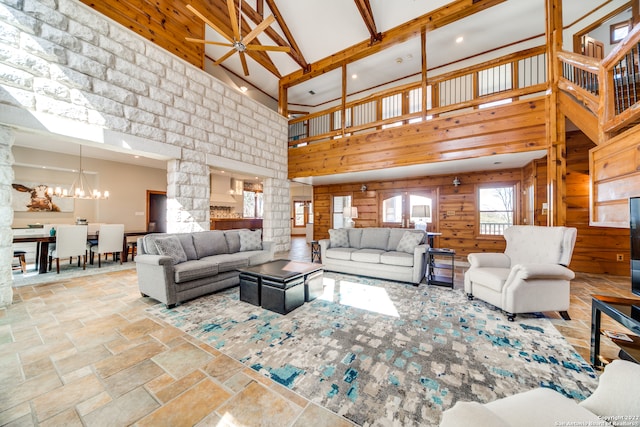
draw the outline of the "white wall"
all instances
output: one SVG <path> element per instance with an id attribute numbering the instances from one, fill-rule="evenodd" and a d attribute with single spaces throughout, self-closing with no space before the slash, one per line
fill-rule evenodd
<path id="1" fill-rule="evenodd" d="M 146 230 L 146 198 L 147 190 L 166 192 L 167 169 L 150 168 L 84 157 L 83 168 L 87 171 L 86 175 L 92 186 L 110 191 L 110 198 L 106 200 L 74 200 L 74 212 L 14 212 L 13 227 L 23 227 L 35 223 L 73 223 L 77 217 L 85 218 L 90 222 L 123 223 L 126 231 Z M 15 183 L 29 182 L 54 183 L 69 186 L 77 177 L 77 173 L 56 169 L 65 169 L 77 166 L 79 159 L 74 156 L 13 146 L 12 152 L 16 163 L 27 166 L 14 165 Z M 42 169 L 45 165 L 49 169 Z"/>
<path id="2" fill-rule="evenodd" d="M 265 212 L 263 225 L 264 239 L 274 241 L 277 251 L 287 250 L 290 244 L 289 185 L 287 178 L 287 120 L 272 110 L 226 86 L 210 75 L 148 41 L 76 0 L 0 0 L 0 156 L 0 166 L 9 166 L 10 174 L 0 167 L 0 211 L 12 219 L 10 186 L 13 178 L 11 150 L 17 129 L 95 144 L 121 152 L 162 155 L 167 161 L 167 205 L 168 231 L 189 231 L 209 229 L 209 168 L 221 163 L 241 165 L 264 176 Z M 0 295 L 0 306 L 11 303 L 11 260 L 10 221 L 0 220 Z"/>

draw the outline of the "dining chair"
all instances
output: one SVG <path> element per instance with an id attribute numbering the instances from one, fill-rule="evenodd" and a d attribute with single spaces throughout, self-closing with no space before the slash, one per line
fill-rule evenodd
<path id="1" fill-rule="evenodd" d="M 80 260 L 83 259 L 83 269 L 86 269 L 86 253 L 87 225 L 60 225 L 56 230 L 56 239 L 55 246 L 49 248 L 49 270 L 51 270 L 52 260 L 56 260 L 56 269 L 58 274 L 60 273 L 59 258 L 67 258 L 78 257 L 78 266 L 80 266 Z"/>
<path id="2" fill-rule="evenodd" d="M 105 253 L 105 259 L 107 254 L 112 252 L 114 261 L 115 261 L 117 253 L 120 260 L 120 264 L 122 264 L 123 255 L 124 229 L 124 224 L 103 224 L 99 227 L 97 244 L 87 243 L 87 248 L 90 253 L 90 264 L 94 264 L 94 254 L 98 253 L 98 267 L 101 268 L 101 255 Z"/>
<path id="3" fill-rule="evenodd" d="M 24 275 L 25 272 L 26 274 L 26 251 L 20 250 L 14 250 L 13 253 L 13 257 L 19 258 L 18 259 L 19 263 L 19 267 L 15 267 L 20 269 Z"/>

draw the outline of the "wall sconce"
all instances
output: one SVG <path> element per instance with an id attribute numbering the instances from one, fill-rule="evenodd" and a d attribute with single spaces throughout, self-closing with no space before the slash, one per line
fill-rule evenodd
<path id="1" fill-rule="evenodd" d="M 453 180 L 453 185 L 457 188 L 461 183 L 460 179 L 456 176 Z"/>
<path id="2" fill-rule="evenodd" d="M 367 187 L 364 183 L 361 187 L 361 192 L 363 192 L 367 191 Z"/>

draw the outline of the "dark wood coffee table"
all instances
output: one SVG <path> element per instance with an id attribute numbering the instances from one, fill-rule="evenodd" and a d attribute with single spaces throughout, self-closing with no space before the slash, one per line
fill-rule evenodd
<path id="1" fill-rule="evenodd" d="M 250 303 L 281 314 L 285 314 L 300 306 L 306 301 L 310 301 L 318 297 L 323 292 L 323 264 L 285 260 L 276 260 L 264 264 L 240 269 L 240 300 Z"/>

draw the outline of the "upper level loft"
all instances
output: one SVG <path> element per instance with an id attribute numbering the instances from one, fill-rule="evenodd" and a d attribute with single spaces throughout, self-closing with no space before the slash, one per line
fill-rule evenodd
<path id="1" fill-rule="evenodd" d="M 309 182 L 308 178 L 465 159 L 477 159 L 504 154 L 542 152 L 542 156 L 553 154 L 555 141 L 552 132 L 565 129 L 564 118 L 587 135 L 597 146 L 591 155 L 592 204 L 591 220 L 593 225 L 625 224 L 621 208 L 640 185 L 640 157 L 637 153 L 640 115 L 640 67 L 640 26 L 635 26 L 603 59 L 570 52 L 552 43 L 520 51 L 469 67 L 378 92 L 357 100 L 343 101 L 341 105 L 293 118 L 289 122 L 289 178 Z M 556 112 L 564 124 L 553 130 L 549 125 Z"/>

